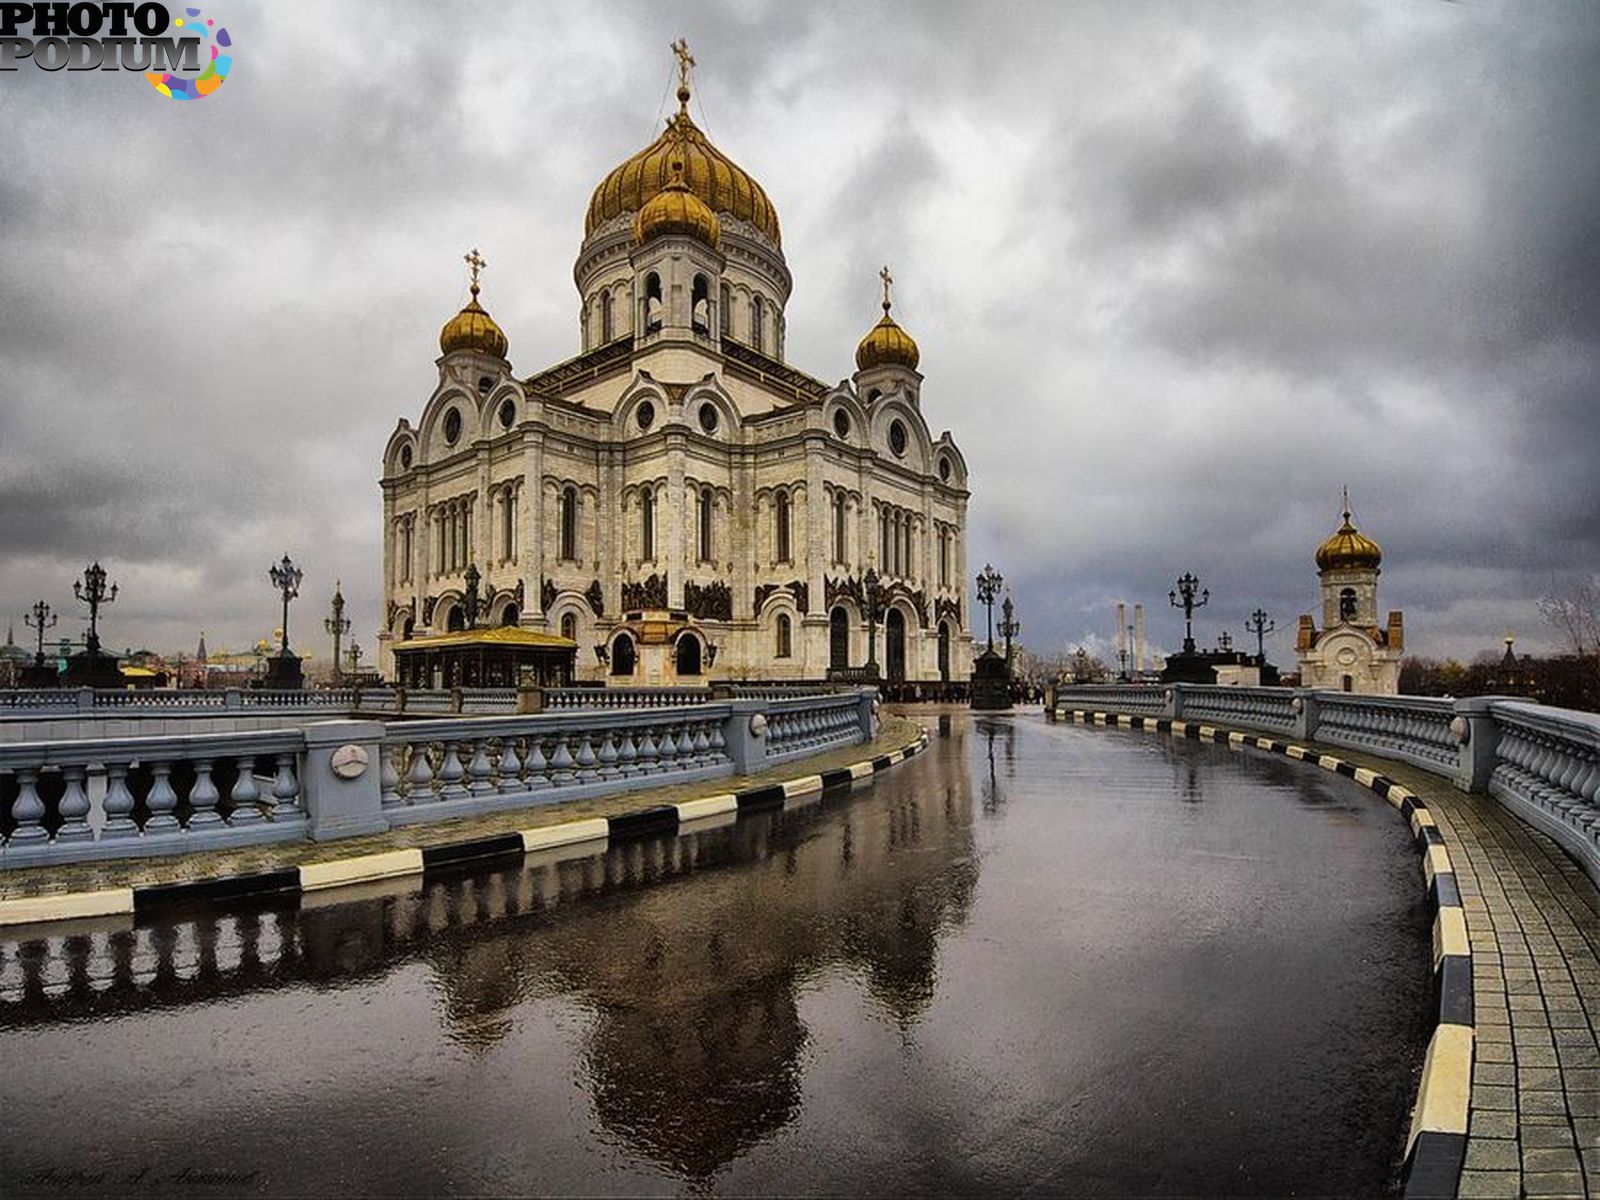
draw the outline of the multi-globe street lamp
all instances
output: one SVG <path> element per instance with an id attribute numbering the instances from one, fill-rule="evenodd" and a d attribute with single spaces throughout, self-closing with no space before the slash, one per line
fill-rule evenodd
<path id="1" fill-rule="evenodd" d="M 1169 592 L 1169 602 L 1173 607 L 1182 608 L 1185 614 L 1186 632 L 1183 648 L 1184 655 L 1193 655 L 1195 651 L 1195 643 L 1193 638 L 1192 619 L 1194 609 L 1206 605 L 1209 599 L 1209 590 L 1200 588 L 1200 581 L 1191 573 L 1187 572 L 1178 578 L 1176 588 Z"/>
<path id="2" fill-rule="evenodd" d="M 1015 620 L 1013 600 L 1008 590 L 1002 605 L 1003 616 L 1000 625 L 1000 631 L 1005 643 L 1005 658 L 1008 664 L 1012 661 L 1013 641 L 1020 633 L 1021 629 L 1020 622 Z"/>
<path id="3" fill-rule="evenodd" d="M 1276 630 L 1275 622 L 1268 620 L 1269 614 L 1263 609 L 1258 608 L 1252 614 L 1245 626 L 1247 632 L 1255 633 L 1258 643 L 1257 664 L 1265 665 L 1264 650 L 1264 637 Z"/>
<path id="4" fill-rule="evenodd" d="M 876 629 L 882 592 L 880 579 L 874 568 L 869 566 L 863 578 L 863 599 L 865 606 L 869 640 L 868 655 L 866 667 L 870 675 L 875 678 L 878 672 L 878 665 L 876 661 Z"/>
<path id="5" fill-rule="evenodd" d="M 995 600 L 999 595 L 1004 582 L 1003 576 L 995 570 L 989 563 L 976 578 L 978 599 L 986 606 L 987 620 L 987 652 L 992 655 L 994 650 L 994 630 L 992 609 Z"/>
<path id="6" fill-rule="evenodd" d="M 333 673 L 336 680 L 340 677 L 341 652 L 341 642 L 343 635 L 349 632 L 352 623 L 344 615 L 345 604 L 340 581 L 336 579 L 336 589 L 331 602 L 331 615 L 324 620 L 325 630 L 333 637 Z"/>
<path id="7" fill-rule="evenodd" d="M 98 613 L 101 606 L 115 601 L 119 588 L 114 582 L 108 590 L 106 586 L 106 572 L 96 560 L 85 570 L 83 580 L 74 582 L 74 596 L 89 606 L 90 626 L 85 645 L 90 656 L 98 656 L 100 648 L 98 633 Z"/>
<path id="8" fill-rule="evenodd" d="M 288 658 L 290 652 L 288 633 L 289 624 L 288 619 L 290 601 L 298 596 L 298 589 L 303 577 L 303 572 L 292 561 L 286 553 L 280 563 L 272 565 L 269 569 L 269 578 L 282 595 L 281 655 Z"/>
<path id="9" fill-rule="evenodd" d="M 44 649 L 44 639 L 46 630 L 55 626 L 59 620 L 47 602 L 41 599 L 31 608 L 31 619 L 28 613 L 24 614 L 25 626 L 36 630 L 37 646 L 34 667 L 43 669 L 45 660 Z"/>

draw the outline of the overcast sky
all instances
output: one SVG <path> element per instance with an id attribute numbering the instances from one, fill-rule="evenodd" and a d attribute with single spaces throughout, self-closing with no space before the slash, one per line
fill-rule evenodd
<path id="1" fill-rule="evenodd" d="M 279 618 L 266 567 L 287 550 L 307 573 L 290 631 L 301 650 L 325 653 L 319 626 L 339 576 L 363 647 L 373 650 L 381 600 L 379 455 L 398 417 L 416 419 L 434 383 L 438 328 L 466 298 L 461 254 L 475 244 L 490 262 L 483 292 L 523 376 L 578 350 L 574 261 L 589 193 L 609 168 L 652 140 L 670 109 L 671 39 L 686 36 L 698 60 L 694 114 L 721 148 L 762 181 L 778 209 L 796 289 L 787 310 L 789 360 L 830 383 L 850 374 L 855 343 L 877 316 L 877 267 L 893 265 L 897 315 L 922 346 L 923 406 L 934 432 L 950 429 L 971 465 L 970 565 L 992 561 L 1013 586 L 1028 646 L 1049 653 L 1081 642 L 1107 651 L 1117 600 L 1145 602 L 1152 645 L 1175 647 L 1182 620 L 1164 601 L 1176 575 L 1193 570 L 1212 591 L 1196 627 L 1202 645 L 1261 605 L 1277 619 L 1274 658 L 1291 662 L 1294 619 L 1317 603 L 1313 549 L 1339 522 L 1340 485 L 1349 484 L 1358 525 L 1385 548 L 1380 607 L 1404 609 L 1411 652 L 1471 658 L 1514 628 L 1520 650 L 1553 648 L 1534 601 L 1600 568 L 1600 4 L 1424 0 L 1033 5 L 287 3 L 219 0 L 213 14 L 235 40 L 234 73 L 213 97 L 181 105 L 157 95 L 137 73 L 17 71 L 0 84 L 0 623 L 44 597 L 81 631 L 70 584 L 96 556 L 124 589 L 103 620 L 107 645 L 191 650 L 203 628 L 213 649 L 269 635 Z"/>

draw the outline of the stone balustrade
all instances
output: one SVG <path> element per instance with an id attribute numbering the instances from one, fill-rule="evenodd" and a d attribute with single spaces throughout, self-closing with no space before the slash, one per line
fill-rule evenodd
<path id="1" fill-rule="evenodd" d="M 183 731 L 134 736 L 53 738 L 0 743 L 0 868 L 213 849 L 265 842 L 349 836 L 491 810 L 588 797 L 633 787 L 759 772 L 770 763 L 872 739 L 876 732 L 875 689 L 764 699 L 736 697 L 711 701 L 690 689 L 616 689 L 614 706 L 534 714 L 415 716 L 390 721 L 345 719 L 325 709 L 288 727 L 241 732 L 207 732 L 185 716 Z M 516 691 L 494 696 L 484 689 L 482 704 L 515 703 Z M 166 716 L 146 718 L 147 725 L 172 725 Z"/>
<path id="2" fill-rule="evenodd" d="M 1456 700 L 1401 696 L 1375 696 L 1307 689 L 1241 688 L 1178 684 L 1146 687 L 1060 687 L 1047 701 L 1047 713 L 1054 717 L 1074 710 L 1148 716 L 1280 732 L 1298 741 L 1326 743 L 1399 760 L 1448 779 L 1460 790 L 1490 793 L 1518 817 L 1553 838 L 1600 884 L 1600 715 L 1551 708 L 1507 698 L 1479 697 Z"/>
<path id="3" fill-rule="evenodd" d="M 597 687 L 548 689 L 544 693 L 544 706 L 551 710 L 636 709 L 665 708 L 709 701 L 712 697 L 711 687 Z"/>

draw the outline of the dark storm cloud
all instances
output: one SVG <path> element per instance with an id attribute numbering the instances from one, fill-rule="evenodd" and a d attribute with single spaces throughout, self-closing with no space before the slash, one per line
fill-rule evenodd
<path id="1" fill-rule="evenodd" d="M 218 96 L 187 106 L 158 100 L 137 76 L 17 74 L 0 85 L 0 617 L 44 594 L 68 610 L 71 577 L 98 555 L 124 579 L 112 642 L 253 641 L 277 622 L 264 568 L 287 548 L 305 561 L 308 630 L 338 576 L 370 648 L 380 584 L 378 455 L 397 417 L 415 418 L 432 383 L 437 328 L 466 296 L 459 254 L 477 243 L 492 262 L 484 291 L 523 373 L 573 354 L 577 337 L 570 271 L 590 190 L 609 168 L 654 137 L 672 105 L 671 39 L 688 35 L 699 61 L 693 112 L 725 151 L 760 179 L 779 208 L 796 289 L 787 314 L 794 363 L 831 381 L 849 372 L 854 343 L 877 316 L 875 270 L 892 263 L 899 316 L 923 346 L 925 414 L 959 439 L 973 472 L 972 567 L 993 558 L 1015 587 L 1030 646 L 1109 638 L 1116 599 L 1146 602 L 1152 642 L 1172 647 L 1182 632 L 1164 597 L 1176 573 L 1192 568 L 1214 587 L 1205 638 L 1264 604 L 1286 629 L 1316 602 L 1310 553 L 1337 522 L 1341 484 L 1386 552 L 1382 604 L 1405 609 L 1413 647 L 1469 656 L 1511 625 L 1537 636 L 1533 600 L 1556 580 L 1600 563 L 1600 504 L 1595 503 L 1600 171 L 1591 122 L 1600 102 L 1600 10 L 1591 5 L 1402 4 L 898 5 L 706 4 L 674 11 L 580 6 L 341 5 L 336 27 L 318 7 L 240 2 L 225 15 L 238 43 L 236 71 Z"/>

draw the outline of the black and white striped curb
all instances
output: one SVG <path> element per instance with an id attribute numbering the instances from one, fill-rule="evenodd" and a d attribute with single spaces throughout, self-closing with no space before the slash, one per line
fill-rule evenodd
<path id="1" fill-rule="evenodd" d="M 597 817 L 429 847 L 405 848 L 254 873 L 83 892 L 52 894 L 0 901 L 0 927 L 86 917 L 144 913 L 164 907 L 268 894 L 297 894 L 448 869 L 465 862 L 510 857 L 576 844 L 593 844 L 594 853 L 602 853 L 609 844 L 640 838 L 695 832 L 733 821 L 746 814 L 794 806 L 827 790 L 849 786 L 925 751 L 930 742 L 926 729 L 906 746 L 852 765 L 781 782 L 676 803 L 657 805 L 610 817 Z"/>
<path id="2" fill-rule="evenodd" d="M 1153 731 L 1191 739 L 1259 749 L 1307 762 L 1347 777 L 1384 798 L 1404 815 L 1422 860 L 1422 869 L 1434 911 L 1433 960 L 1437 1011 L 1406 1146 L 1404 1194 L 1408 1197 L 1456 1197 L 1466 1149 L 1475 1028 L 1471 952 L 1460 889 L 1444 838 L 1423 801 L 1405 787 L 1379 773 L 1290 742 L 1182 720 L 1058 708 L 1055 717 L 1083 723 Z"/>

